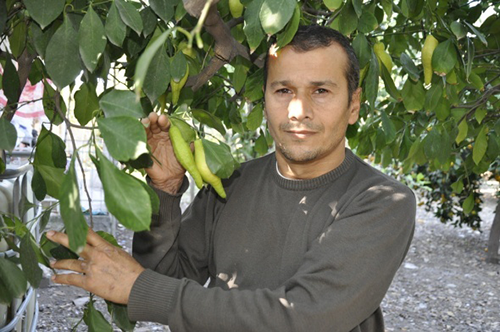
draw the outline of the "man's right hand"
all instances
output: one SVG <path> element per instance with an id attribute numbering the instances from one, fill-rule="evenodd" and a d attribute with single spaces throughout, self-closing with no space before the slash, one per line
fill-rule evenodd
<path id="1" fill-rule="evenodd" d="M 142 120 L 142 123 L 146 125 L 147 140 L 150 147 L 154 162 L 152 167 L 145 169 L 151 180 L 151 184 L 155 187 L 171 194 L 176 194 L 181 187 L 185 173 L 185 169 L 180 165 L 175 156 L 168 132 L 170 126 L 170 122 L 167 116 L 163 114 L 159 116 L 155 113 L 151 112 L 148 117 Z"/>

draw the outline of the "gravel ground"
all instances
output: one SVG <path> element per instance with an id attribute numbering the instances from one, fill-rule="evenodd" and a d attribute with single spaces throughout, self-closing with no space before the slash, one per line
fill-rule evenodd
<path id="1" fill-rule="evenodd" d="M 486 197 L 488 201 L 481 214 L 483 218 L 483 232 L 475 231 L 468 228 L 456 228 L 441 223 L 422 208 L 418 209 L 416 230 L 413 242 L 406 259 L 396 276 L 382 305 L 386 322 L 386 331 L 452 331 L 467 332 L 471 331 L 494 332 L 500 331 L 500 265 L 485 264 L 485 250 L 496 201 L 490 196 Z M 51 284 L 47 281 L 47 286 L 38 291 L 40 311 L 37 331 L 69 331 L 80 320 L 88 294 L 76 288 Z M 168 331 L 168 328 L 153 323 L 139 323 L 134 331 Z M 130 248 L 130 232 L 118 227 L 117 237 L 120 244 L 126 248 Z M 105 312 L 103 301 L 98 301 L 96 307 Z M 85 331 L 86 327 L 82 324 L 75 331 Z"/>

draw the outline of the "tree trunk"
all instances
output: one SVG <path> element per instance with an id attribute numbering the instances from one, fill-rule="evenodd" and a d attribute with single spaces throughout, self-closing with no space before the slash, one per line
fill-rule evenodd
<path id="1" fill-rule="evenodd" d="M 490 232 L 488 244 L 487 255 L 486 261 L 489 263 L 498 264 L 500 263 L 500 257 L 498 252 L 499 248 L 500 240 L 500 200 L 499 198 L 497 205 L 493 222 Z"/>

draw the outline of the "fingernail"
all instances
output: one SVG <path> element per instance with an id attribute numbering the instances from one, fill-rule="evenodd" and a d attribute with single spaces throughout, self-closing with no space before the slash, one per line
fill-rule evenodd
<path id="1" fill-rule="evenodd" d="M 55 233 L 56 232 L 52 230 L 50 231 L 49 231 L 46 233 L 47 237 L 52 237 Z"/>

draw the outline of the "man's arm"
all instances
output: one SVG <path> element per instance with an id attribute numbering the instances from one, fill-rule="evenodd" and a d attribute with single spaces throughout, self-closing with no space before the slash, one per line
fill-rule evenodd
<path id="1" fill-rule="evenodd" d="M 415 215 L 415 201 L 412 191 L 399 188 L 396 192 L 392 186 L 379 185 L 366 190 L 350 204 L 350 208 L 338 211 L 338 217 L 311 246 L 296 274 L 276 289 L 240 290 L 236 289 L 204 288 L 198 283 L 184 278 L 179 280 L 147 270 L 140 275 L 132 289 L 129 305 L 129 314 L 132 319 L 155 321 L 169 325 L 177 331 L 349 331 L 362 322 L 376 311 L 407 251 L 413 234 Z"/>

